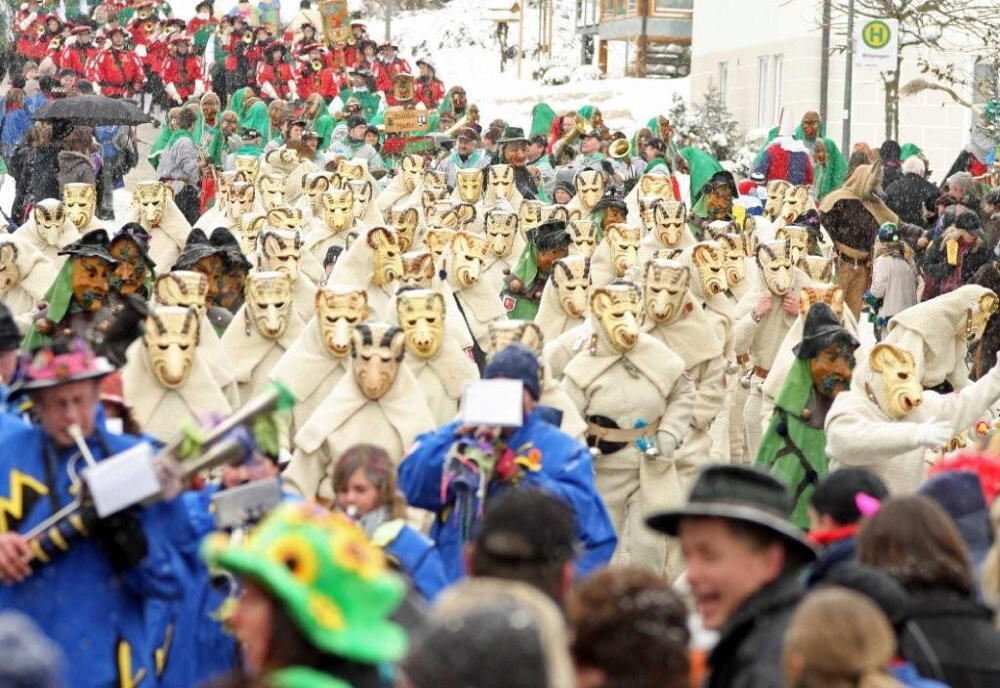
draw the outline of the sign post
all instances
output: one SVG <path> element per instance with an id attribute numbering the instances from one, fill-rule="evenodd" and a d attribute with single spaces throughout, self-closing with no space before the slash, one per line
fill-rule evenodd
<path id="1" fill-rule="evenodd" d="M 892 19 L 871 19 L 859 23 L 855 39 L 856 44 L 855 61 L 858 67 L 874 67 L 887 71 L 895 71 L 898 54 L 898 20 Z"/>

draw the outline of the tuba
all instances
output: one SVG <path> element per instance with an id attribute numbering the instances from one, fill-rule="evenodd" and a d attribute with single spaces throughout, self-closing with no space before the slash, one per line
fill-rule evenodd
<path id="1" fill-rule="evenodd" d="M 620 138 L 612 141 L 608 146 L 608 154 L 610 158 L 617 160 L 623 160 L 626 164 L 630 163 L 631 144 L 626 138 Z"/>
<path id="2" fill-rule="evenodd" d="M 566 147 L 587 133 L 590 128 L 590 123 L 583 115 L 576 114 L 574 117 L 574 128 L 567 134 L 554 143 L 552 151 L 557 161 Z"/>

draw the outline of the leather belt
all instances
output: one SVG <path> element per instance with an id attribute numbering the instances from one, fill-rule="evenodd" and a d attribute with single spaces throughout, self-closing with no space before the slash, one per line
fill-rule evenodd
<path id="1" fill-rule="evenodd" d="M 619 443 L 631 443 L 643 437 L 651 437 L 655 435 L 661 421 L 662 417 L 658 417 L 649 424 L 640 428 L 606 428 L 591 422 L 588 423 L 587 432 L 588 436 L 596 438 L 601 441 Z"/>
<path id="2" fill-rule="evenodd" d="M 759 366 L 754 366 L 753 371 L 754 375 L 762 379 L 766 379 L 769 373 L 769 369 L 766 369 Z"/>
<path id="3" fill-rule="evenodd" d="M 852 248 L 835 241 L 835 249 L 839 260 L 857 267 L 865 267 L 871 263 L 871 253 Z"/>

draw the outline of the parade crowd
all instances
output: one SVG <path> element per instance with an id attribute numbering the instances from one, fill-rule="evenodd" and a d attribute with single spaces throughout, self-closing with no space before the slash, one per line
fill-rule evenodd
<path id="1" fill-rule="evenodd" d="M 17 12 L 0 118 L 0 151 L 16 190 L 0 257 L 0 686 L 101 687 L 696 688 L 975 688 L 1000 685 L 1000 505 L 1000 163 L 976 135 L 945 175 L 934 176 L 919 146 L 891 141 L 841 152 L 816 112 L 781 117 L 747 175 L 735 175 L 704 150 L 677 144 L 666 116 L 613 131 L 595 106 L 559 111 L 540 101 L 518 121 L 487 120 L 459 84 L 443 84 L 429 56 L 409 62 L 392 42 L 371 41 L 364 23 L 303 3 L 286 25 L 277 0 L 241 0 L 223 13 L 207 0 L 185 21 L 157 0 L 52 6 L 29 0 Z M 154 123 L 152 145 L 111 113 L 117 107 Z M 132 198 L 123 218 L 114 191 Z"/>

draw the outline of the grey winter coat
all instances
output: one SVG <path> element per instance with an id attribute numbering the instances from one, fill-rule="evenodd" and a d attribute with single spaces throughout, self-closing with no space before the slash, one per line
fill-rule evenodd
<path id="1" fill-rule="evenodd" d="M 96 184 L 96 171 L 89 155 L 72 151 L 63 150 L 58 153 L 59 170 L 57 176 L 61 193 L 66 184 L 75 183 Z"/>

